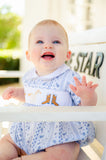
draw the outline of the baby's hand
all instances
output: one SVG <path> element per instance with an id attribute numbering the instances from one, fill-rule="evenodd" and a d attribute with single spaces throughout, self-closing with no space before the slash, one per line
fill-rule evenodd
<path id="1" fill-rule="evenodd" d="M 15 98 L 16 94 L 16 89 L 13 87 L 8 87 L 3 93 L 2 95 L 3 99 L 8 100 L 11 98 Z"/>
<path id="2" fill-rule="evenodd" d="M 91 84 L 94 82 L 91 81 L 87 83 L 86 81 L 86 77 L 84 75 L 82 78 L 82 82 L 81 82 L 75 77 L 74 76 L 75 84 L 77 86 L 73 86 L 71 83 L 70 86 L 71 90 L 78 96 L 80 97 L 82 102 L 84 102 L 85 106 L 86 104 L 89 105 L 93 105 L 91 104 L 97 105 L 95 104 L 97 101 L 97 96 L 95 92 L 96 87 L 97 89 L 98 84 Z"/>

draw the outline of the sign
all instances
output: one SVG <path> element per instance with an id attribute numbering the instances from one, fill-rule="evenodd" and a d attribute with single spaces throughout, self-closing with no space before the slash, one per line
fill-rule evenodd
<path id="1" fill-rule="evenodd" d="M 90 52 L 79 52 L 76 57 L 73 68 L 76 72 L 79 71 L 77 72 L 82 72 L 87 74 L 91 76 L 93 76 L 99 78 L 100 78 L 100 70 L 102 66 L 104 59 L 104 53 L 102 52 L 96 52 L 96 56 L 94 62 L 93 59 L 94 53 L 92 52 L 88 53 Z M 70 61 L 69 59 L 68 65 L 72 68 L 73 62 L 73 57 L 77 54 L 73 53 L 72 54 Z"/>

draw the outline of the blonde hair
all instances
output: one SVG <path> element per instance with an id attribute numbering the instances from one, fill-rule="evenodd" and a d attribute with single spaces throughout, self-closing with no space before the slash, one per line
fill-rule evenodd
<path id="1" fill-rule="evenodd" d="M 68 36 L 66 31 L 62 25 L 56 21 L 55 20 L 47 19 L 45 20 L 43 20 L 36 24 L 32 29 L 29 35 L 28 42 L 28 47 L 29 49 L 30 39 L 32 34 L 36 27 L 40 26 L 41 25 L 45 25 L 49 24 L 50 25 L 54 25 L 58 26 L 62 29 L 65 34 L 65 35 L 67 42 L 67 46 L 68 44 Z"/>

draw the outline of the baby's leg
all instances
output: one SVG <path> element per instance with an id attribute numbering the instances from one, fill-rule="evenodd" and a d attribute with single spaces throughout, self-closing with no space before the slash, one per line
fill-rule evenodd
<path id="1" fill-rule="evenodd" d="M 15 144 L 11 138 L 9 134 L 5 135 L 0 141 L 0 160 L 10 160 L 14 158 L 18 157 L 18 156 L 20 152 L 20 150 Z"/>
<path id="2" fill-rule="evenodd" d="M 78 143 L 74 142 L 70 143 L 68 143 L 54 146 L 50 147 L 45 150 L 45 153 L 44 151 L 30 155 L 23 156 L 20 158 L 16 158 L 12 160 L 77 160 L 78 158 L 80 148 Z"/>
<path id="3" fill-rule="evenodd" d="M 52 160 L 77 160 L 79 155 L 80 148 L 78 143 L 74 142 L 69 142 L 71 143 L 67 143 L 59 145 L 58 145 L 51 147 L 47 148 L 46 151 L 50 153 L 54 159 Z"/>

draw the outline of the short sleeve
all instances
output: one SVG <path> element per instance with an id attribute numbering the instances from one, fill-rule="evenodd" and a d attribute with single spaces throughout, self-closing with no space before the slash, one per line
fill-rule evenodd
<path id="1" fill-rule="evenodd" d="M 74 76 L 75 77 L 77 77 L 81 83 L 81 78 L 79 74 L 74 71 L 70 71 L 67 78 L 68 79 L 67 82 L 67 86 L 66 84 L 67 88 L 67 91 L 70 92 L 70 95 L 72 99 L 72 106 L 78 106 L 79 105 L 81 101 L 80 97 L 79 97 L 70 89 L 69 85 L 71 84 L 75 86 Z"/>

